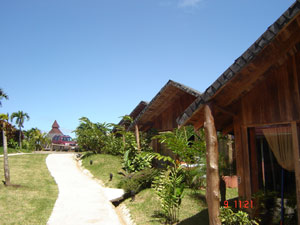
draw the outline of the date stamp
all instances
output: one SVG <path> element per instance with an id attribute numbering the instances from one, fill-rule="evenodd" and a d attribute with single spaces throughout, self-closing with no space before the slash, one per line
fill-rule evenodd
<path id="1" fill-rule="evenodd" d="M 232 203 L 234 203 L 233 207 L 236 208 L 241 208 L 239 209 L 248 208 L 253 208 L 253 200 L 247 201 L 236 200 Z M 226 208 L 230 207 L 229 206 L 227 199 L 225 202 L 224 200 L 224 207 Z"/>

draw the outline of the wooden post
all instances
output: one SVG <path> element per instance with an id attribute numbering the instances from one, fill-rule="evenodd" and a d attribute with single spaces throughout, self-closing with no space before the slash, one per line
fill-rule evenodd
<path id="1" fill-rule="evenodd" d="M 299 144 L 297 125 L 295 121 L 291 123 L 292 132 L 293 148 L 294 159 L 295 173 L 296 187 L 297 205 L 297 211 L 298 219 L 299 217 L 300 218 L 300 170 L 299 145 Z M 300 219 L 299 219 L 298 220 L 298 225 L 300 225 Z"/>
<path id="2" fill-rule="evenodd" d="M 138 151 L 142 150 L 141 149 L 140 144 L 139 129 L 137 123 L 135 126 L 135 132 L 136 140 Z"/>
<path id="3" fill-rule="evenodd" d="M 204 126 L 205 130 L 206 148 L 207 173 L 206 177 L 207 181 L 206 194 L 206 198 L 208 206 L 209 218 L 209 225 L 221 225 L 221 222 L 219 216 L 220 203 L 219 188 L 219 184 L 218 159 L 219 156 L 218 151 L 218 143 L 216 129 L 214 124 L 214 120 L 211 109 L 209 105 L 204 105 Z"/>

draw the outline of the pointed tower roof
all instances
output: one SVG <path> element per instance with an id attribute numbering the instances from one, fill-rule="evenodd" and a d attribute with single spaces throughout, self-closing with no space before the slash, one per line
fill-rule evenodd
<path id="1" fill-rule="evenodd" d="M 56 120 L 55 120 L 52 126 L 52 128 L 59 128 L 59 126 Z"/>
<path id="2" fill-rule="evenodd" d="M 55 136 L 56 135 L 62 135 L 64 134 L 60 131 L 59 126 L 56 120 L 55 120 L 52 126 L 52 129 L 49 131 L 48 136 L 51 138 Z"/>

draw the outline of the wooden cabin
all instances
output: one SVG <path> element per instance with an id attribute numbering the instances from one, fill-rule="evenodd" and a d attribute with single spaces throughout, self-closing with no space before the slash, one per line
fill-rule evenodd
<path id="1" fill-rule="evenodd" d="M 148 102 L 144 101 L 140 101 L 140 102 L 132 111 L 129 115 L 134 121 L 140 113 L 148 104 Z M 126 121 L 123 119 L 122 118 L 118 124 L 120 126 L 125 126 L 125 129 L 129 129 L 127 128 L 129 127 L 131 123 L 128 121 Z M 114 127 L 113 132 L 117 131 L 116 130 Z"/>
<path id="2" fill-rule="evenodd" d="M 158 93 L 149 103 L 144 109 L 137 117 L 129 127 L 128 130 L 135 130 L 136 132 L 141 131 L 146 132 L 152 129 L 158 132 L 166 131 L 170 131 L 178 127 L 176 120 L 178 116 L 182 114 L 187 107 L 198 97 L 201 96 L 199 92 L 193 89 L 179 83 L 169 80 Z M 155 152 L 162 152 L 161 144 L 159 144 L 157 140 L 152 140 L 152 146 Z"/>
<path id="3" fill-rule="evenodd" d="M 198 128 L 206 126 L 206 113 L 210 111 L 216 130 L 226 134 L 230 133 L 234 135 L 238 182 L 238 190 L 240 199 L 250 200 L 252 195 L 259 190 L 277 191 L 285 196 L 292 194 L 297 198 L 298 218 L 298 224 L 300 224 L 300 163 L 299 153 L 300 123 L 300 1 L 298 0 L 260 36 L 256 42 L 252 45 L 199 97 L 193 102 L 177 120 L 180 126 L 191 124 Z"/>

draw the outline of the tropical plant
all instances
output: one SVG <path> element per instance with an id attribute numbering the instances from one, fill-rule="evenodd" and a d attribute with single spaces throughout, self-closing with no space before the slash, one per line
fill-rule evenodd
<path id="1" fill-rule="evenodd" d="M 95 153 L 102 153 L 107 142 L 107 139 L 110 129 L 109 130 L 110 125 L 105 123 L 94 123 L 90 121 L 87 117 L 83 117 L 79 119 L 80 123 L 79 125 L 74 132 L 75 132 L 77 140 L 77 142 L 80 148 L 85 151 L 92 151 Z"/>
<path id="2" fill-rule="evenodd" d="M 123 147 L 122 139 L 119 137 L 110 132 L 109 131 L 106 135 L 105 140 L 104 138 L 105 142 L 101 152 L 108 154 L 115 155 L 120 155 L 124 154 Z"/>
<path id="3" fill-rule="evenodd" d="M 24 121 L 25 119 L 29 120 L 30 118 L 28 114 L 29 113 L 24 113 L 23 111 L 20 111 L 12 113 L 11 117 L 11 121 L 13 121 L 15 118 L 16 120 L 15 122 L 19 129 L 19 146 L 21 150 L 22 148 L 22 129 L 24 126 L 23 127 Z"/>
<path id="4" fill-rule="evenodd" d="M 124 155 L 123 169 L 127 172 L 130 173 L 140 171 L 146 168 L 151 168 L 152 166 L 152 161 L 155 156 L 155 154 L 154 153 L 146 152 L 142 152 L 127 150 Z"/>
<path id="5" fill-rule="evenodd" d="M 259 225 L 259 224 L 256 220 L 250 219 L 249 215 L 245 212 L 240 210 L 236 212 L 234 212 L 230 207 L 224 208 L 226 207 L 221 207 L 220 210 L 220 217 L 222 224 L 231 225 Z"/>
<path id="6" fill-rule="evenodd" d="M 6 114 L 0 114 L 0 124 L 2 129 L 3 139 L 3 143 L 4 161 L 4 171 L 5 181 L 5 185 L 10 185 L 10 173 L 8 161 L 8 153 L 7 144 L 6 129 L 6 125 L 9 118 L 10 117 Z"/>
<path id="7" fill-rule="evenodd" d="M 157 175 L 159 174 L 159 170 L 154 168 L 147 168 L 143 170 L 137 172 L 123 177 L 118 185 L 121 188 L 127 193 L 133 192 L 137 194 L 137 193 L 146 188 L 152 187 L 151 186 L 152 182 Z"/>
<path id="8" fill-rule="evenodd" d="M 43 133 L 42 131 L 37 128 L 33 128 L 27 131 L 24 131 L 26 139 L 23 142 L 25 148 L 32 150 L 36 150 L 36 151 L 44 149 L 47 146 L 51 144 L 51 140 L 47 135 L 47 133 Z"/>
<path id="9" fill-rule="evenodd" d="M 0 87 L 0 106 L 2 106 L 2 101 L 1 103 L 2 99 L 4 99 L 8 100 L 8 95 L 5 93 L 4 92 Z"/>
<path id="10" fill-rule="evenodd" d="M 201 158 L 205 158 L 205 147 L 204 134 L 203 130 L 200 130 L 199 133 L 195 132 L 193 126 L 183 127 L 178 129 L 174 129 L 174 131 L 161 132 L 160 134 L 153 137 L 159 139 L 160 143 L 165 144 L 166 147 L 179 157 L 179 160 L 184 162 L 188 164 L 197 162 Z"/>
<path id="11" fill-rule="evenodd" d="M 177 167 L 173 166 L 175 167 L 170 167 L 166 170 L 161 171 L 159 175 L 154 180 L 152 185 L 161 202 L 161 206 L 163 214 L 165 219 L 165 223 L 172 224 L 178 222 L 179 210 L 183 196 L 184 186 L 185 186 L 184 181 L 184 175 L 183 171 L 181 167 Z"/>

